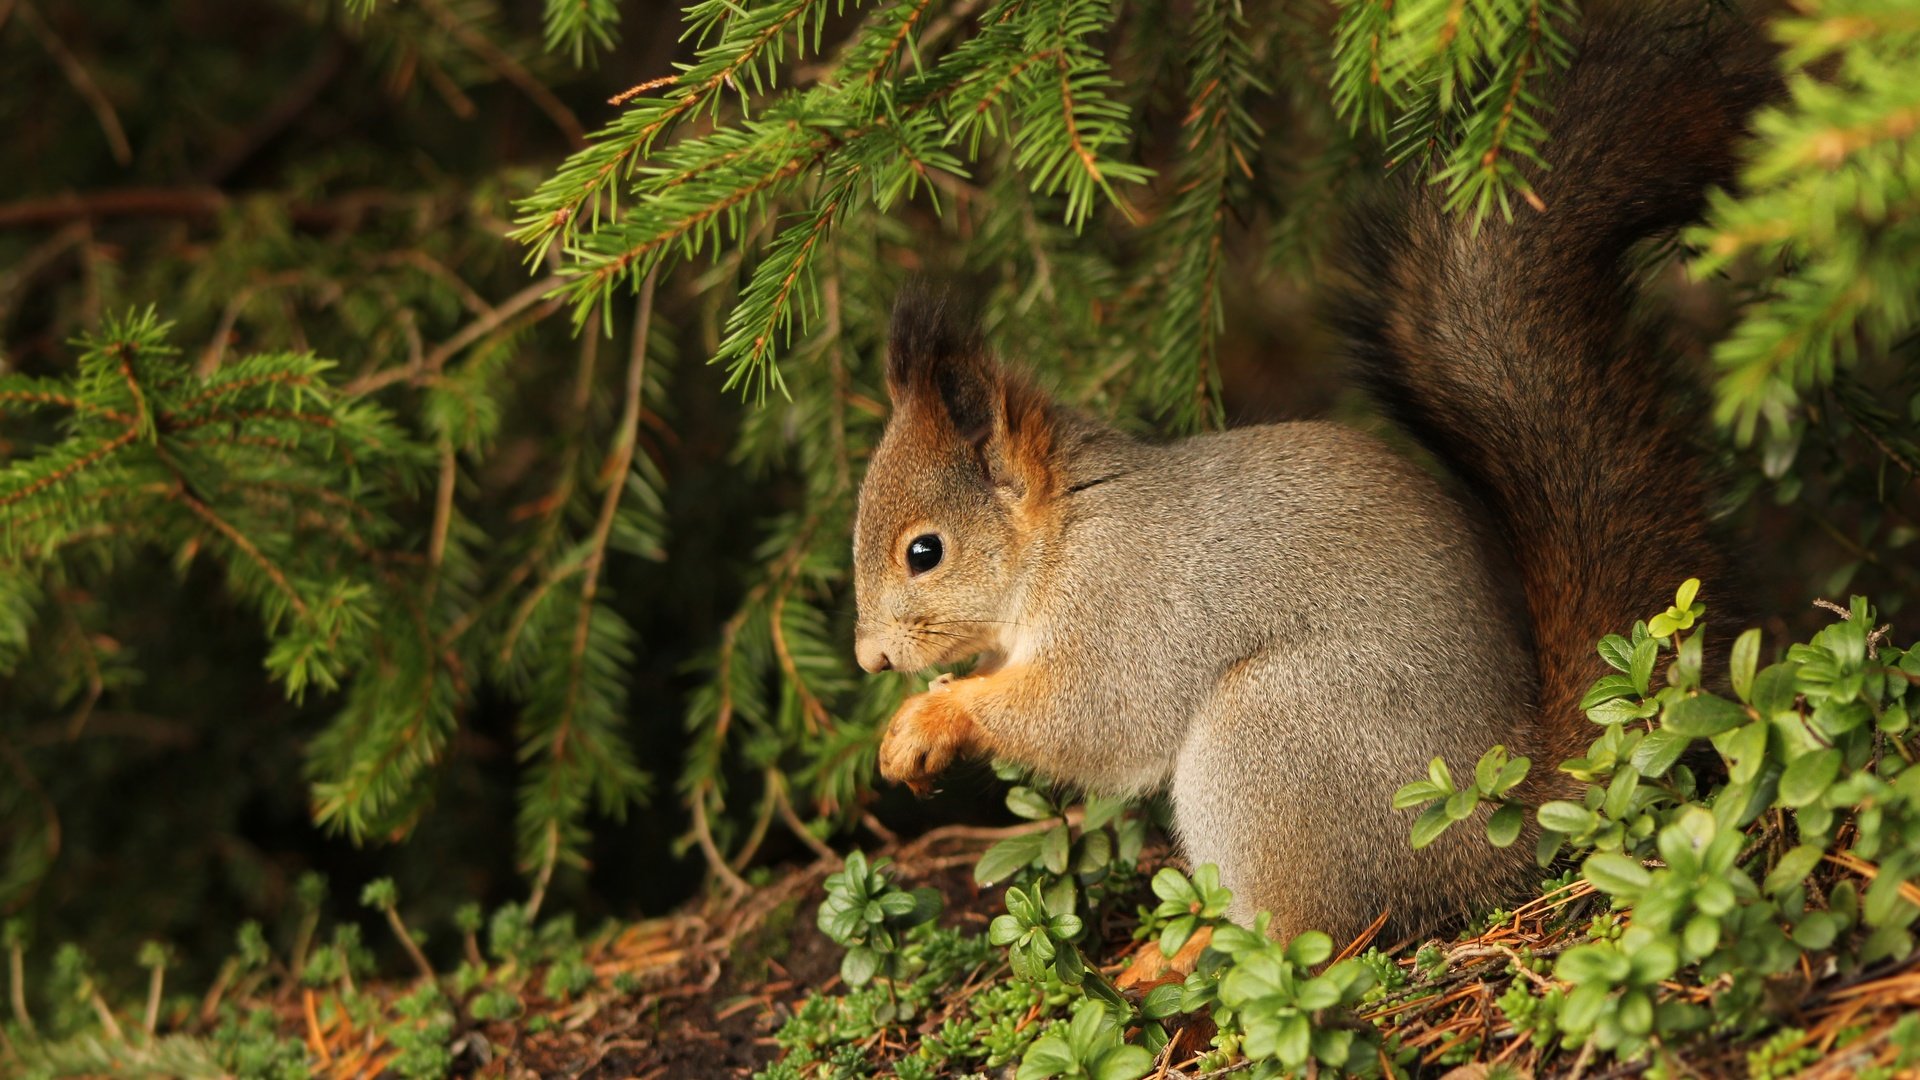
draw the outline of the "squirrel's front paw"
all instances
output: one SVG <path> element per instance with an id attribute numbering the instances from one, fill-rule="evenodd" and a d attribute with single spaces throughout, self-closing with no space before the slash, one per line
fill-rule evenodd
<path id="1" fill-rule="evenodd" d="M 923 797 L 931 792 L 932 781 L 958 756 L 976 747 L 978 731 L 963 704 L 946 682 L 938 682 L 933 689 L 907 699 L 891 721 L 879 749 L 878 762 L 881 773 L 886 779 L 906 785 Z"/>

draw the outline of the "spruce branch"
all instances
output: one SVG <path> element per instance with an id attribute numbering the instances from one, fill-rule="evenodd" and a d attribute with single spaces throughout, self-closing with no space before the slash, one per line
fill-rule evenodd
<path id="1" fill-rule="evenodd" d="M 524 865 L 542 868 L 542 879 L 550 878 L 549 862 L 577 861 L 579 823 L 589 791 L 606 811 L 618 813 L 645 791 L 645 775 L 632 764 L 628 747 L 615 728 L 619 702 L 624 699 L 624 676 L 616 666 L 625 653 L 630 631 L 598 598 L 605 558 L 632 470 L 645 399 L 647 356 L 653 326 L 654 281 L 651 277 L 641 285 L 634 321 L 621 415 L 611 448 L 598 473 L 605 488 L 592 532 L 564 576 L 580 575 L 564 652 L 535 681 L 522 733 L 522 756 L 534 761 L 520 815 Z M 555 609 L 550 588 L 544 607 Z"/>
<path id="2" fill-rule="evenodd" d="M 1732 332 L 1715 347 L 1717 416 L 1743 442 L 1752 439 L 1762 416 L 1775 436 L 1786 437 L 1809 390 L 1827 385 L 1864 356 L 1883 355 L 1920 324 L 1909 281 L 1920 246 L 1920 184 L 1912 171 L 1920 141 L 1920 88 L 1905 75 L 1920 58 L 1920 44 L 1894 11 L 1881 3 L 1845 4 L 1835 1 L 1808 5 L 1802 17 L 1778 22 L 1790 97 L 1756 117 L 1757 152 L 1744 171 L 1740 197 L 1713 196 L 1705 224 L 1686 235 L 1701 254 L 1692 262 L 1695 274 L 1711 274 L 1738 264 L 1781 266 Z"/>
<path id="3" fill-rule="evenodd" d="M 817 27 L 825 14 L 825 0 L 779 0 L 730 19 L 718 40 L 700 50 L 699 58 L 676 78 L 676 86 L 686 87 L 668 98 L 641 100 L 565 164 L 524 203 L 515 239 L 531 247 L 531 260 L 538 261 L 556 240 L 565 241 L 575 236 L 583 221 L 597 227 L 602 213 L 601 198 L 613 184 L 629 175 L 657 141 L 685 120 L 715 106 L 721 93 L 734 85 L 761 89 L 785 54 L 784 40 L 812 17 Z M 704 36 L 723 15 L 742 10 L 723 0 L 702 0 L 688 9 L 691 35 Z"/>

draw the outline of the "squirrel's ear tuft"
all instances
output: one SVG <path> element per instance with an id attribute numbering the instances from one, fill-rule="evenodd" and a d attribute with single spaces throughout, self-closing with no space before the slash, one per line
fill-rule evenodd
<path id="1" fill-rule="evenodd" d="M 929 406 L 946 416 L 961 437 L 977 442 L 991 432 L 1001 376 L 989 353 L 974 316 L 945 293 L 935 292 L 921 285 L 911 285 L 897 298 L 891 322 L 887 371 L 888 391 L 896 407 Z"/>
<path id="2" fill-rule="evenodd" d="M 992 357 L 971 311 L 947 295 L 911 285 L 897 300 L 891 324 L 887 376 L 889 393 L 896 409 L 923 419 L 932 418 L 938 429 L 971 445 L 983 466 L 986 480 L 1018 501 L 1029 505 L 1053 491 L 1054 409 L 1047 395 L 1018 373 L 1006 370 Z"/>

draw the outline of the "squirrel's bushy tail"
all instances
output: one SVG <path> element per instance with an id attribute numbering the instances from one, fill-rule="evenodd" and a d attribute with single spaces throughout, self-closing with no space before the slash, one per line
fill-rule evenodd
<path id="1" fill-rule="evenodd" d="M 1352 285 L 1341 314 L 1367 384 L 1391 415 L 1444 461 L 1488 508 L 1506 538 L 1526 592 L 1538 662 L 1541 718 L 1533 747 L 1537 776 L 1551 775 L 1554 762 L 1583 753 L 1596 731 L 1577 709 L 1580 698 L 1604 669 L 1594 650 L 1599 637 L 1665 608 L 1682 578 L 1699 576 L 1704 600 L 1727 613 L 1729 561 L 1709 538 L 1704 465 L 1693 450 L 1697 410 L 1675 386 L 1672 352 L 1658 329 L 1633 318 L 1628 250 L 1636 241 L 1688 223 L 1701 209 L 1706 188 L 1733 179 L 1736 148 L 1751 114 L 1778 86 L 1771 53 L 1756 30 L 1725 10 L 1702 5 L 1657 4 L 1611 25 L 1589 14 L 1572 66 L 1554 93 L 1546 154 L 1553 168 L 1529 174 L 1546 210 L 1517 205 L 1511 224 L 1491 216 L 1476 232 L 1466 217 L 1445 211 L 1441 189 L 1421 183 L 1391 212 L 1365 216 L 1349 250 Z"/>

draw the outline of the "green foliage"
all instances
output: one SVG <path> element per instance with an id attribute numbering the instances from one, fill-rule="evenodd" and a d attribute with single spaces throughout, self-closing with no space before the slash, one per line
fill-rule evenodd
<path id="1" fill-rule="evenodd" d="M 906 975 L 909 958 L 905 938 L 914 930 L 931 922 L 938 914 L 942 903 L 937 889 L 923 887 L 909 892 L 892 886 L 883 872 L 884 861 L 870 867 L 863 853 L 850 852 L 842 869 L 825 880 L 827 897 L 818 912 L 818 928 L 832 940 L 848 950 L 840 971 L 848 987 L 860 988 L 878 976 L 893 981 Z"/>
<path id="2" fill-rule="evenodd" d="M 1763 283 L 1738 326 L 1715 350 L 1719 415 L 1747 439 L 1764 416 L 1779 443 L 1793 441 L 1806 422 L 1802 403 L 1812 389 L 1834 382 L 1839 372 L 1899 344 L 1920 319 L 1911 288 L 1912 267 L 1920 256 L 1920 223 L 1915 216 L 1915 193 L 1920 190 L 1920 135 L 1912 121 L 1920 93 L 1905 75 L 1920 58 L 1920 34 L 1914 30 L 1911 4 L 1893 0 L 1822 0 L 1776 22 L 1773 32 L 1783 46 L 1790 100 L 1759 115 L 1752 157 L 1743 171 L 1741 194 L 1716 196 L 1707 220 L 1690 238 L 1703 250 L 1694 272 L 1712 273 L 1740 260 L 1782 268 Z M 1907 456 L 1908 471 L 1920 463 Z"/>
<path id="3" fill-rule="evenodd" d="M 1023 1057 L 1016 1075 L 1019 1080 L 1044 1080 L 1051 1077 L 1097 1080 L 1137 1080 L 1153 1067 L 1153 1055 L 1144 1047 L 1126 1044 L 1119 1024 L 1108 1006 L 1090 997 L 1076 1003 L 1071 1020 L 1036 1040 Z"/>
<path id="4" fill-rule="evenodd" d="M 1517 839 L 1524 824 L 1524 806 L 1508 795 L 1530 772 L 1531 760 L 1523 756 L 1510 759 L 1504 746 L 1494 746 L 1479 760 L 1469 783 L 1458 787 L 1443 759 L 1436 757 L 1430 762 L 1428 779 L 1403 785 L 1392 797 L 1396 810 L 1426 805 L 1413 826 L 1412 843 L 1417 850 L 1430 844 L 1453 823 L 1470 817 L 1484 802 L 1497 808 L 1487 817 L 1487 839 L 1497 847 L 1508 847 Z"/>
<path id="5" fill-rule="evenodd" d="M 1297 1074 L 1314 1063 L 1346 1073 L 1367 1073 L 1378 1059 L 1370 1032 L 1326 1024 L 1327 1011 L 1358 1006 L 1375 979 L 1371 968 L 1356 959 L 1341 960 L 1317 975 L 1312 972 L 1334 955 L 1331 938 L 1317 931 L 1304 932 L 1283 945 L 1268 936 L 1268 916 L 1263 912 L 1252 928 L 1222 926 L 1184 988 L 1183 1007 L 1189 1011 L 1208 1006 L 1223 1029 L 1237 1033 L 1239 1050 L 1256 1063 L 1255 1078 Z"/>
<path id="6" fill-rule="evenodd" d="M 216 42 L 158 6 L 112 1 L 86 19 L 49 19 L 100 91 L 40 95 L 4 159 L 30 186 L 0 240 L 0 770 L 0 909 L 171 942 L 219 904 L 261 915 L 283 899 L 290 859 L 230 842 L 262 804 L 361 844 L 404 839 L 481 878 L 521 868 L 533 892 L 487 924 L 487 960 L 458 976 L 488 1009 L 512 1010 L 490 972 L 511 961 L 563 996 L 585 986 L 580 953 L 535 915 L 587 885 L 588 851 L 649 794 L 671 791 L 692 811 L 686 836 L 647 835 L 647 875 L 695 847 L 723 881 L 786 840 L 817 845 L 872 812 L 872 748 L 909 680 L 857 677 L 846 654 L 847 540 L 861 467 L 880 428 L 885 314 L 902 278 L 921 269 L 987 280 L 980 304 L 993 339 L 1069 400 L 1139 431 L 1204 429 L 1226 419 L 1229 364 L 1282 342 L 1301 396 L 1248 402 L 1249 415 L 1321 410 L 1318 345 L 1272 310 L 1314 304 L 1327 223 L 1382 157 L 1443 186 L 1463 214 L 1535 214 L 1518 166 L 1555 157 L 1539 123 L 1578 26 L 1571 4 L 1517 0 L 1350 0 L 1333 30 L 1286 6 L 1014 0 L 984 4 L 699 1 L 680 15 L 681 53 L 640 49 L 673 14 L 600 0 L 439 0 L 268 5 Z M 1541 809 L 1541 841 L 1625 906 L 1590 945 L 1674 941 L 1685 980 L 1714 963 L 1897 955 L 1910 945 L 1899 881 L 1911 879 L 1909 652 L 1838 627 L 1774 657 L 1742 636 L 1723 692 L 1707 692 L 1698 604 L 1677 604 L 1600 647 L 1614 671 L 1583 703 L 1603 735 L 1570 772 L 1587 791 Z M 1819 0 L 1776 23 L 1793 95 L 1760 121 L 1743 182 L 1685 242 L 1697 278 L 1725 272 L 1752 302 L 1717 354 L 1716 406 L 1736 438 L 1730 513 L 1768 549 L 1755 577 L 1845 596 L 1857 575 L 1892 614 L 1911 593 L 1920 397 L 1912 331 L 1913 28 L 1908 0 Z M 1096 800 L 1084 810 L 1023 783 L 1008 804 L 1037 827 L 994 848 L 978 878 L 1015 889 L 1024 982 L 993 984 L 922 1051 L 928 1066 L 1007 1067 L 1087 992 L 1063 980 L 1114 903 L 1141 900 L 1144 817 Z M 881 1004 L 951 989 L 908 957 L 987 946 L 888 924 L 887 977 L 823 1004 L 794 1054 L 825 1064 L 886 1025 Z M 1559 988 L 1509 987 L 1503 1013 L 1563 1042 L 1601 1031 L 1630 1055 L 1646 983 L 1586 959 Z M 1457 779 L 1444 764 L 1402 793 L 1424 842 L 1480 812 L 1495 843 L 1522 833 L 1511 791 L 1528 766 L 1495 750 Z M 342 987 L 374 969 L 358 929 L 321 930 L 316 889 L 300 887 L 307 928 L 277 962 L 314 988 Z M 1202 868 L 1190 879 L 1158 876 L 1138 929 L 1172 948 L 1221 917 L 1226 898 Z M 88 917 L 75 893 L 144 860 L 157 926 Z M 108 817 L 132 773 L 192 795 L 193 831 L 142 807 Z M 272 1072 L 300 1048 L 231 1031 L 220 1069 Z M 0 56 L 54 86 L 65 69 L 15 15 Z M 419 907 L 440 902 L 400 849 L 372 856 Z M 1144 1047 L 1171 1016 L 1164 995 L 1114 1024 Z M 274 950 L 251 923 L 232 977 L 265 979 Z M 1714 1000 L 1714 1023 L 1762 1024 L 1745 990 Z M 152 211 L 97 210 L 125 191 L 174 193 Z M 1436 945 L 1403 978 L 1444 973 L 1451 953 Z M 615 46 L 624 17 L 627 48 L 599 74 L 575 67 Z M 1706 837 L 1689 878 L 1662 854 Z M 152 47 L 116 58 L 97 26 Z M 118 162 L 101 102 L 138 154 Z M 1689 750 L 1726 764 L 1731 780 L 1697 774 Z M 260 68 L 291 74 L 264 102 Z M 604 857 L 590 887 L 622 889 Z"/>
<path id="7" fill-rule="evenodd" d="M 1158 942 L 1163 955 L 1170 957 L 1176 954 L 1200 927 L 1218 925 L 1223 921 L 1231 901 L 1231 892 L 1220 885 L 1218 866 L 1205 864 L 1190 878 L 1171 867 L 1163 868 L 1154 875 L 1150 886 L 1161 903 L 1149 914 L 1148 926 L 1161 925 Z"/>
<path id="8" fill-rule="evenodd" d="M 1549 1004 L 1512 989 L 1501 1005 L 1518 1023 L 1537 1024 L 1548 1017 L 1566 1045 L 1584 1044 L 1630 1059 L 1655 1041 L 1672 1043 L 1707 1030 L 1750 1030 L 1766 1020 L 1764 978 L 1793 970 L 1818 953 L 1855 967 L 1911 956 L 1920 906 L 1901 894 L 1920 873 L 1920 769 L 1912 765 L 1913 688 L 1920 683 L 1920 654 L 1891 646 L 1861 597 L 1807 643 L 1791 645 L 1780 661 L 1761 667 L 1761 632 L 1747 630 L 1729 651 L 1728 698 L 1705 689 L 1698 581 L 1688 580 L 1667 611 L 1599 644 L 1600 656 L 1619 673 L 1601 678 L 1583 704 L 1602 732 L 1586 755 L 1559 766 L 1584 786 L 1584 798 L 1545 802 L 1538 810 L 1541 865 L 1561 856 L 1578 858 L 1583 879 L 1628 912 L 1625 921 L 1562 953 L 1553 971 L 1570 989 Z M 1813 883 L 1824 862 L 1869 873 L 1864 893 L 1850 877 L 1817 889 Z M 1674 985 L 1706 985 L 1740 974 L 1700 1004 L 1672 991 Z M 1703 782 L 1691 752 L 1704 742 L 1725 772 Z M 1401 791 L 1429 799 L 1451 785 L 1436 761 L 1436 776 Z M 1663 658 L 1665 686 L 1654 685 Z"/>
<path id="9" fill-rule="evenodd" d="M 1512 193 L 1539 206 L 1518 167 L 1524 162 L 1545 164 L 1540 87 L 1572 59 L 1568 38 L 1576 19 L 1576 8 L 1563 0 L 1399 0 L 1342 0 L 1332 90 L 1343 117 L 1354 127 L 1390 141 L 1389 158 L 1396 164 L 1431 161 L 1432 180 L 1447 187 L 1449 207 L 1469 211 L 1477 221 L 1497 206 L 1504 218 L 1513 218 Z"/>

